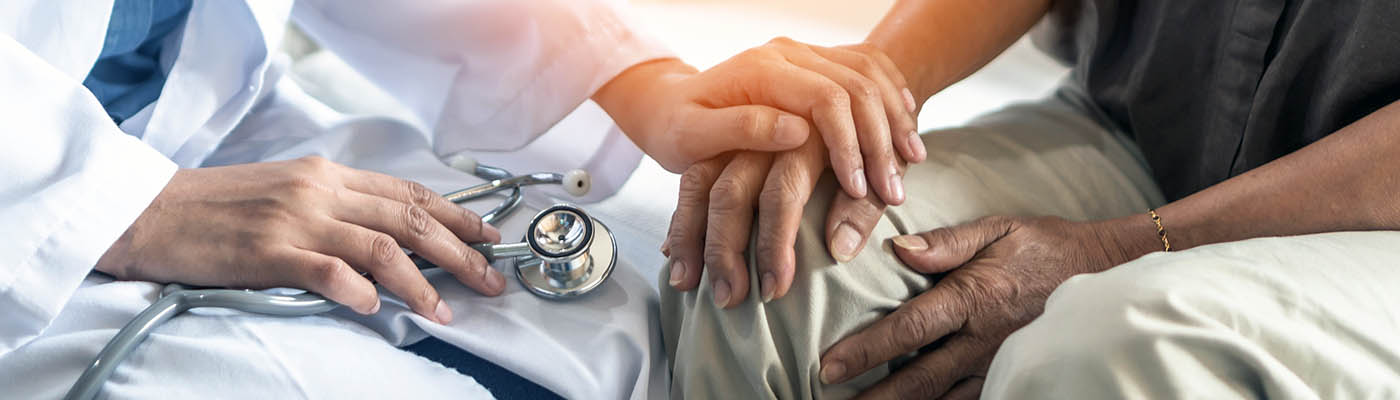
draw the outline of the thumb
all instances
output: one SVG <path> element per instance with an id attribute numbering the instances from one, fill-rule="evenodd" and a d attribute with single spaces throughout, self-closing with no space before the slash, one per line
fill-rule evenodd
<path id="1" fill-rule="evenodd" d="M 743 150 L 774 152 L 794 149 L 806 142 L 810 131 L 809 122 L 804 118 L 775 108 L 759 105 L 743 105 L 719 108 L 695 107 L 681 120 L 682 126 L 672 127 L 679 133 L 681 146 L 697 160 L 707 159 L 728 151 Z"/>
<path id="2" fill-rule="evenodd" d="M 863 248 L 869 236 L 879 221 L 886 206 L 874 196 L 868 196 L 857 199 L 852 197 L 844 191 L 837 191 L 827 215 L 826 230 L 828 242 L 828 249 L 835 260 L 842 262 L 847 262 L 853 259 Z"/>
<path id="3" fill-rule="evenodd" d="M 899 236 L 892 239 L 897 257 L 912 269 L 928 274 L 945 272 L 958 267 L 968 262 L 984 248 L 1005 236 L 1012 228 L 1012 220 L 1004 217 L 985 217 L 972 222 L 950 227 L 940 228 L 917 234 Z"/>

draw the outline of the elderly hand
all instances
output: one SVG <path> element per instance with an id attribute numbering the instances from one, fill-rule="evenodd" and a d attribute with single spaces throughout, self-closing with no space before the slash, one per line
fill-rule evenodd
<path id="1" fill-rule="evenodd" d="M 1059 218 L 988 217 L 963 225 L 893 238 L 896 255 L 911 268 L 927 274 L 945 274 L 931 289 L 909 301 L 884 318 L 832 346 L 822 357 L 820 377 L 824 383 L 839 383 L 904 354 L 921 352 L 914 360 L 862 394 L 863 398 L 975 398 L 995 352 L 1006 337 L 1041 314 L 1048 295 L 1061 283 L 1075 274 L 1099 272 L 1161 247 L 1154 230 L 1144 216 L 1138 215 L 1114 220 L 1089 223 L 1070 222 Z"/>
<path id="2" fill-rule="evenodd" d="M 667 169 L 678 173 L 694 163 L 734 150 L 776 151 L 793 149 L 806 142 L 813 123 L 828 148 L 831 164 L 845 190 L 853 197 L 864 198 L 870 185 L 887 204 L 903 203 L 903 184 L 897 171 L 900 160 L 919 163 L 926 155 L 916 133 L 915 114 L 917 107 L 902 74 L 884 54 L 868 44 L 824 48 L 781 38 L 744 52 L 708 70 L 698 73 L 677 60 L 661 60 L 632 67 L 599 90 L 594 97 L 635 143 Z"/>
<path id="3" fill-rule="evenodd" d="M 470 211 L 456 205 L 420 185 L 381 174 L 344 167 L 316 156 L 296 160 L 179 170 L 151 204 L 99 260 L 96 269 L 119 278 L 243 288 L 296 287 L 319 293 L 362 314 L 375 313 L 380 305 L 376 287 L 362 274 L 371 274 L 385 288 L 401 297 L 414 311 L 438 323 L 449 323 L 453 314 L 400 247 L 407 247 L 449 272 L 466 285 L 485 295 L 499 295 L 505 287 L 503 275 L 487 264 L 483 256 L 462 242 L 500 241 L 500 233 Z"/>
<path id="4" fill-rule="evenodd" d="M 745 301 L 750 283 L 745 255 L 756 210 L 758 235 L 755 249 L 761 297 L 765 301 L 782 297 L 789 289 L 795 273 L 795 243 L 804 207 L 826 166 L 821 138 L 814 138 L 796 150 L 777 154 L 748 152 L 725 156 L 694 165 L 682 177 L 679 199 L 662 252 L 673 259 L 668 284 L 681 291 L 692 290 L 700 284 L 702 268 L 709 268 L 715 303 L 724 309 Z M 838 260 L 847 261 L 853 258 L 877 223 L 885 205 L 873 196 L 857 199 L 844 192 L 838 191 L 828 212 L 825 231 L 831 251 Z"/>

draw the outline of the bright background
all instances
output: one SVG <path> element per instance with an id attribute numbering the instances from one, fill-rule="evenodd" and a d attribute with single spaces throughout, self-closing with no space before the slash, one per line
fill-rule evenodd
<path id="1" fill-rule="evenodd" d="M 633 0 L 632 4 L 643 22 L 688 62 L 702 69 L 716 64 L 745 49 L 761 45 L 773 37 L 784 36 L 812 44 L 835 45 L 859 42 L 878 22 L 895 1 L 887 0 Z M 1038 98 L 1046 94 L 1067 71 L 1023 39 L 978 73 L 930 99 L 919 118 L 921 130 L 960 124 L 975 116 L 998 108 L 1012 101 Z"/>

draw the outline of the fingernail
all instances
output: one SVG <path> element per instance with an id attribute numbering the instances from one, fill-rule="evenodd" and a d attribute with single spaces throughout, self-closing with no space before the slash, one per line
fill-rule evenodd
<path id="1" fill-rule="evenodd" d="M 893 244 L 899 247 L 907 250 L 918 251 L 924 250 L 928 248 L 928 243 L 921 236 L 915 235 L 903 235 L 901 236 L 897 236 L 892 239 Z"/>
<path id="2" fill-rule="evenodd" d="M 730 294 L 730 286 L 724 279 L 717 279 L 713 284 L 714 303 L 721 308 L 726 308 Z"/>
<path id="3" fill-rule="evenodd" d="M 375 302 L 372 307 L 368 313 L 368 314 L 372 315 L 377 313 L 380 310 L 381 306 L 381 301 L 377 299 L 376 298 Z"/>
<path id="4" fill-rule="evenodd" d="M 674 261 L 672 264 L 668 282 L 670 286 L 677 287 L 681 284 L 685 277 L 685 264 L 681 261 Z"/>
<path id="5" fill-rule="evenodd" d="M 920 162 L 927 158 L 927 152 L 919 134 L 915 131 L 911 130 L 908 136 L 909 146 L 914 152 L 916 156 L 916 160 L 913 162 Z"/>
<path id="6" fill-rule="evenodd" d="M 857 168 L 852 174 L 850 181 L 855 191 L 855 198 L 863 198 L 867 193 L 867 183 L 865 177 L 865 171 L 861 168 Z"/>
<path id="7" fill-rule="evenodd" d="M 916 110 L 916 106 L 915 101 L 911 91 L 906 87 L 903 91 L 903 95 L 907 111 L 913 114 Z"/>
<path id="8" fill-rule="evenodd" d="M 769 272 L 765 272 L 762 276 L 760 280 L 761 295 L 764 303 L 768 303 L 772 300 L 775 293 L 776 279 L 773 273 Z"/>
<path id="9" fill-rule="evenodd" d="M 848 223 L 841 223 L 835 231 L 831 247 L 834 258 L 841 262 L 851 261 L 854 257 L 860 241 L 860 234 Z"/>
<path id="10" fill-rule="evenodd" d="M 893 202 L 898 203 L 902 203 L 905 197 L 904 188 L 902 182 L 902 177 L 897 173 L 892 173 L 888 179 Z"/>
<path id="11" fill-rule="evenodd" d="M 488 274 L 488 285 L 493 292 L 498 293 L 502 292 L 504 290 L 505 282 L 504 274 L 492 268 Z"/>
<path id="12" fill-rule="evenodd" d="M 797 146 L 802 144 L 806 139 L 807 134 L 806 129 L 807 121 L 799 117 L 788 115 L 781 115 L 776 122 L 774 142 L 779 145 L 788 146 Z"/>
<path id="13" fill-rule="evenodd" d="M 443 300 L 439 300 L 434 313 L 438 323 L 443 324 L 447 324 L 451 322 L 453 316 L 452 312 Z"/>
<path id="14" fill-rule="evenodd" d="M 835 362 L 831 362 L 825 365 L 821 370 L 820 376 L 823 383 L 826 384 L 832 384 L 836 382 L 845 375 L 845 365 L 841 362 L 837 361 Z"/>

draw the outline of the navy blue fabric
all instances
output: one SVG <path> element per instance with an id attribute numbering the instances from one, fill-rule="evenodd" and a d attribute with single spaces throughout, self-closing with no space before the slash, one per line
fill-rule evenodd
<path id="1" fill-rule="evenodd" d="M 465 350 L 432 337 L 403 348 L 403 349 L 442 364 L 474 379 L 499 399 L 562 399 L 562 397 L 538 385 L 491 362 L 476 356 Z"/>
<path id="2" fill-rule="evenodd" d="M 166 76 L 159 63 L 164 38 L 184 21 L 191 6 L 191 0 L 115 0 L 101 54 L 83 83 L 97 98 L 114 122 L 120 123 L 157 99 L 166 80 Z"/>

